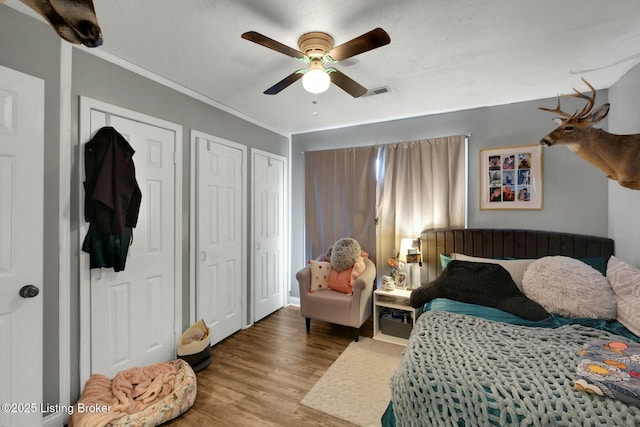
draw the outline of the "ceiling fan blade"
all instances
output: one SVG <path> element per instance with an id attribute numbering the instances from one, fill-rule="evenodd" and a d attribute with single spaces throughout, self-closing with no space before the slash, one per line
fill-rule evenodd
<path id="1" fill-rule="evenodd" d="M 340 61 L 382 46 L 390 43 L 390 37 L 382 28 L 377 28 L 364 34 L 334 48 L 329 51 L 329 56 L 336 61 Z"/>
<path id="2" fill-rule="evenodd" d="M 305 54 L 296 49 L 290 47 L 268 37 L 254 31 L 250 31 L 242 34 L 241 37 L 244 39 L 248 40 L 266 47 L 294 58 L 303 58 Z"/>
<path id="3" fill-rule="evenodd" d="M 263 92 L 264 94 L 271 95 L 279 94 L 278 93 L 302 78 L 303 74 L 297 71 L 286 77 L 285 78 L 268 89 Z"/>
<path id="4" fill-rule="evenodd" d="M 335 70 L 329 74 L 331 81 L 336 85 L 355 98 L 359 97 L 365 94 L 368 90 L 364 87 L 338 70 Z"/>

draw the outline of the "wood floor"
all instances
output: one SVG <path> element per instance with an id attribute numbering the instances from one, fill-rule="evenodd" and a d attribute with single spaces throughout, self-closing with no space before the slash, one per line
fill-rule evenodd
<path id="1" fill-rule="evenodd" d="M 288 306 L 217 344 L 213 347 L 211 364 L 205 369 L 197 373 L 198 391 L 194 406 L 181 416 L 166 424 L 170 426 L 202 427 L 207 426 L 354 426 L 352 424 L 304 406 L 299 403 L 307 393 L 356 336 L 355 329 L 318 321 L 311 321 L 311 333 L 306 335 L 304 318 L 300 316 L 298 307 Z M 370 318 L 359 331 L 361 336 L 372 337 L 372 322 Z"/>

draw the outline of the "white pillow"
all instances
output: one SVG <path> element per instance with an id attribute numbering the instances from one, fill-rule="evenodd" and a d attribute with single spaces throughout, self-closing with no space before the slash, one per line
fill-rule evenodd
<path id="1" fill-rule="evenodd" d="M 581 318 L 616 319 L 616 300 L 612 289 L 607 279 L 598 271 L 580 260 L 562 256 L 547 256 L 539 259 L 530 264 L 524 275 L 523 284 L 523 290 L 526 296 L 544 307 L 548 312 L 566 317 Z"/>
<path id="2" fill-rule="evenodd" d="M 311 285 L 310 292 L 313 292 L 317 290 L 325 290 L 329 288 L 328 285 L 329 278 L 332 268 L 330 262 L 327 262 L 311 260 L 309 263 L 311 267 Z"/>
<path id="3" fill-rule="evenodd" d="M 640 336 L 640 270 L 613 256 L 609 260 L 607 266 L 606 276 L 613 290 L 617 304 L 617 320 L 625 326 L 636 335 Z"/>
<path id="4" fill-rule="evenodd" d="M 525 271 L 530 264 L 536 260 L 532 259 L 504 260 L 500 260 L 489 258 L 474 257 L 458 253 L 453 253 L 451 256 L 452 259 L 473 262 L 480 262 L 498 264 L 507 270 L 518 287 L 522 291 L 523 287 L 522 284 Z"/>

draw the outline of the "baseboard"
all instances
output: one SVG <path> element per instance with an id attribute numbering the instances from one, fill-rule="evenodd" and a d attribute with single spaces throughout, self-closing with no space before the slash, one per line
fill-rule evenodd
<path id="1" fill-rule="evenodd" d="M 301 298 L 297 297 L 290 296 L 289 301 L 289 305 L 294 306 L 300 307 L 300 299 Z"/>
<path id="2" fill-rule="evenodd" d="M 45 416 L 42 421 L 42 427 L 61 427 L 65 426 L 68 420 L 69 415 L 64 412 L 59 412 L 61 413 L 56 413 Z"/>

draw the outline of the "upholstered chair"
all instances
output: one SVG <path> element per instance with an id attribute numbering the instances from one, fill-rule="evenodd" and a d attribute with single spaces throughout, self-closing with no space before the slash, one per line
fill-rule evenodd
<path id="1" fill-rule="evenodd" d="M 359 330 L 362 325 L 372 314 L 372 301 L 376 271 L 374 263 L 367 258 L 364 259 L 366 268 L 355 281 L 352 295 L 339 292 L 329 289 L 311 291 L 311 267 L 305 267 L 296 274 L 300 291 L 300 311 L 306 322 L 306 330 L 309 334 L 311 319 L 319 320 L 350 327 L 357 328 L 356 341 L 358 340 Z"/>

